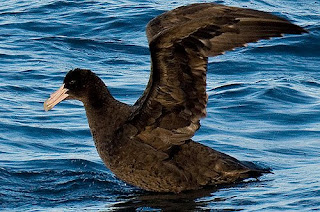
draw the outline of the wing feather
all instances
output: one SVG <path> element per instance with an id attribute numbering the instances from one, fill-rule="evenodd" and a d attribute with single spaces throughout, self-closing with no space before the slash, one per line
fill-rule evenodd
<path id="1" fill-rule="evenodd" d="M 131 137 L 135 137 L 157 149 L 163 151 L 170 149 L 174 145 L 179 145 L 184 143 L 193 136 L 200 126 L 200 119 L 206 115 L 206 107 L 208 98 L 206 92 L 206 76 L 208 56 L 215 56 L 232 49 L 243 46 L 247 43 L 280 36 L 284 33 L 295 34 L 300 34 L 306 31 L 284 19 L 271 14 L 254 10 L 230 7 L 209 3 L 195 4 L 178 8 L 163 14 L 150 21 L 146 29 L 152 60 L 152 67 L 150 79 L 146 90 L 142 96 L 135 104 L 136 109 L 124 127 L 133 129 Z"/>

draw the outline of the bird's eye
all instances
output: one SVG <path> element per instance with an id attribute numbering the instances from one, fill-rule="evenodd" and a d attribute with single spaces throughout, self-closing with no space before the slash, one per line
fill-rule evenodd
<path id="1" fill-rule="evenodd" d="M 69 83 L 69 85 L 74 85 L 76 82 L 76 80 L 71 80 Z"/>

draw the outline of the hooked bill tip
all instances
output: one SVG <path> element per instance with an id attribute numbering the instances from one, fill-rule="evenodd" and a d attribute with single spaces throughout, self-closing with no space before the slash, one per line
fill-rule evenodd
<path id="1" fill-rule="evenodd" d="M 47 111 L 51 110 L 54 106 L 62 101 L 68 97 L 69 95 L 67 94 L 68 90 L 69 89 L 64 88 L 64 83 L 59 89 L 52 94 L 50 96 L 44 103 L 43 106 L 45 111 Z"/>

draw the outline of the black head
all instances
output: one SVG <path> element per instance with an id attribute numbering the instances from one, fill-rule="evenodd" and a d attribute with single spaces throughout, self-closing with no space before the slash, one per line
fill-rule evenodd
<path id="1" fill-rule="evenodd" d="M 64 87 L 68 90 L 67 94 L 69 95 L 68 99 L 77 99 L 81 100 L 87 93 L 88 92 L 90 87 L 94 86 L 97 77 L 92 71 L 85 69 L 75 69 L 68 72 L 64 79 Z"/>
<path id="2" fill-rule="evenodd" d="M 107 90 L 104 84 L 94 73 L 89 70 L 83 69 L 75 69 L 70 71 L 69 71 L 64 79 L 64 84 L 45 101 L 44 105 L 44 109 L 47 111 L 53 108 L 57 104 L 62 101 L 66 99 L 74 99 L 79 100 L 85 103 L 86 102 L 93 100 L 98 102 L 101 98 L 99 97 L 102 96 L 107 92 Z"/>

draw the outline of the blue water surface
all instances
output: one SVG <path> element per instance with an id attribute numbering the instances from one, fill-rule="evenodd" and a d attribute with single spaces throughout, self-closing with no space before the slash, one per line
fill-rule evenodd
<path id="1" fill-rule="evenodd" d="M 76 101 L 65 101 L 49 112 L 44 112 L 42 104 L 49 95 L 60 86 L 67 71 L 76 67 L 91 69 L 104 80 L 116 98 L 131 105 L 142 93 L 149 78 L 150 62 L 147 40 L 145 36 L 145 26 L 149 20 L 167 10 L 197 1 L 124 0 L 92 1 L 25 0 L 7 1 L 1 0 L 0 5 L 0 209 L 4 211 L 86 211 L 164 210 L 197 211 L 201 210 L 234 211 L 308 211 L 320 208 L 320 2 L 316 0 L 220 0 L 216 3 L 263 10 L 287 18 L 309 30 L 309 34 L 287 36 L 260 42 L 209 60 L 207 89 L 209 97 L 208 115 L 194 139 L 241 160 L 251 161 L 273 169 L 273 173 L 261 177 L 259 181 L 251 181 L 220 188 L 211 188 L 179 194 L 157 194 L 144 191 L 126 184 L 118 179 L 104 166 L 97 153 L 92 140 L 82 104 Z"/>

